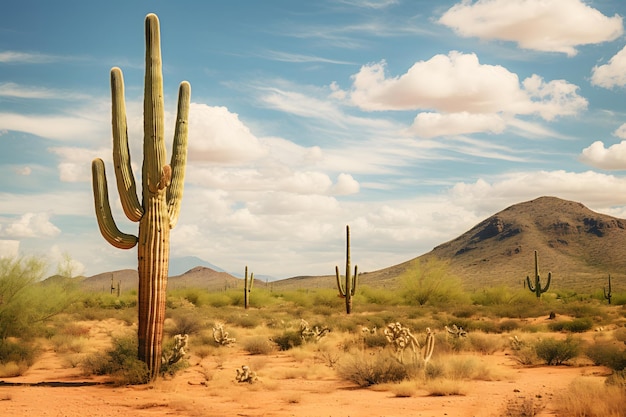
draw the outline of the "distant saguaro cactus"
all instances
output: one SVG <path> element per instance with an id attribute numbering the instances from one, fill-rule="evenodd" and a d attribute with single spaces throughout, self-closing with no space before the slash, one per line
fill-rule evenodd
<path id="1" fill-rule="evenodd" d="M 244 308 L 247 309 L 249 308 L 250 294 L 253 285 L 254 277 L 254 273 L 251 273 L 249 278 L 248 275 L 248 266 L 245 267 L 244 288 Z"/>
<path id="2" fill-rule="evenodd" d="M 538 270 L 538 254 L 536 250 L 534 252 L 535 267 L 534 286 L 531 282 L 529 276 L 526 277 L 526 281 L 529 289 L 531 292 L 535 293 L 538 300 L 541 296 L 541 294 L 546 292 L 549 288 L 551 281 L 551 272 L 548 273 L 548 278 L 545 287 L 542 288 L 541 284 L 540 277 Z"/>
<path id="3" fill-rule="evenodd" d="M 335 267 L 337 285 L 340 297 L 345 298 L 346 304 L 346 313 L 350 314 L 352 310 L 352 298 L 355 294 L 357 285 L 358 271 L 357 265 L 355 265 L 353 277 L 351 274 L 351 266 L 350 243 L 350 233 L 349 224 L 346 227 L 347 242 L 346 247 L 346 271 L 343 284 L 342 284 L 338 266 Z"/>
<path id="4" fill-rule="evenodd" d="M 612 292 L 611 281 L 611 277 L 609 273 L 608 280 L 608 292 L 606 288 L 607 287 L 603 287 L 604 298 L 608 301 L 608 304 L 611 304 Z"/>
<path id="5" fill-rule="evenodd" d="M 112 68 L 111 75 L 113 141 L 113 160 L 118 189 L 124 213 L 132 221 L 140 223 L 138 236 L 123 233 L 118 229 L 111 213 L 104 162 L 98 158 L 92 161 L 92 174 L 96 216 L 101 233 L 110 244 L 120 249 L 129 249 L 138 244 L 138 273 L 139 277 L 138 298 L 138 357 L 147 364 L 152 381 L 158 374 L 161 367 L 163 327 L 164 322 L 169 259 L 169 236 L 178 219 L 183 190 L 187 153 L 188 119 L 190 100 L 190 84 L 184 80 L 180 85 L 178 96 L 178 109 L 170 164 L 166 164 L 166 149 L 164 141 L 164 106 L 159 21 L 155 14 L 148 14 L 145 20 L 146 45 L 144 91 L 144 127 L 142 179 L 142 201 L 139 201 L 129 152 L 122 71 L 118 68 Z"/>

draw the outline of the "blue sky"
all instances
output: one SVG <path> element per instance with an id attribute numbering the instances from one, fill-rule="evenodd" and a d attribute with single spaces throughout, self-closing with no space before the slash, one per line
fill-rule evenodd
<path id="1" fill-rule="evenodd" d="M 344 261 L 346 223 L 351 226 L 353 260 L 361 271 L 371 271 L 412 259 L 461 234 L 485 218 L 513 204 L 548 195 L 581 202 L 593 210 L 626 219 L 626 38 L 623 31 L 626 3 L 616 0 L 490 0 L 468 1 L 373 0 L 267 1 L 42 1 L 24 0 L 3 6 L 0 27 L 0 255 L 44 255 L 53 266 L 69 254 L 77 272 L 87 275 L 136 266 L 136 249 L 125 251 L 113 248 L 100 235 L 94 215 L 90 166 L 93 157 L 105 159 L 114 215 L 123 232 L 136 233 L 137 225 L 125 220 L 115 189 L 111 163 L 110 68 L 119 66 L 124 74 L 132 159 L 135 169 L 141 166 L 144 24 L 146 14 L 156 12 L 161 22 L 167 145 L 171 144 L 178 83 L 187 79 L 192 87 L 188 165 L 181 214 L 170 240 L 172 257 L 197 256 L 228 271 L 242 272 L 246 264 L 257 274 L 283 278 L 297 275 L 330 274 Z"/>

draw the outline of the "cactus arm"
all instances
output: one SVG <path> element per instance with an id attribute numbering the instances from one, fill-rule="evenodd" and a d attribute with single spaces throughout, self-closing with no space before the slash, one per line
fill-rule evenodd
<path id="1" fill-rule="evenodd" d="M 346 296 L 345 290 L 342 285 L 341 281 L 341 277 L 339 273 L 339 269 L 337 265 L 335 268 L 336 275 L 337 285 L 339 291 L 339 295 L 342 299 L 343 298 Z"/>
<path id="2" fill-rule="evenodd" d="M 351 294 L 354 296 L 356 292 L 357 283 L 358 271 L 358 267 L 359 266 L 355 265 L 354 274 L 352 278 Z"/>
<path id="3" fill-rule="evenodd" d="M 122 249 L 129 249 L 134 247 L 137 243 L 137 237 L 133 235 L 122 233 L 116 225 L 112 215 L 108 195 L 108 191 L 104 163 L 101 159 L 97 158 L 92 161 L 92 180 L 96 217 L 100 231 L 105 240 L 115 247 Z"/>
<path id="4" fill-rule="evenodd" d="M 428 363 L 431 358 L 433 354 L 434 350 L 434 345 L 435 341 L 434 334 L 430 329 L 431 328 L 427 328 L 427 335 L 425 345 L 424 347 L 423 358 L 424 363 Z"/>
<path id="5" fill-rule="evenodd" d="M 122 72 L 119 68 L 115 67 L 111 71 L 112 116 L 113 150 L 113 160 L 118 191 L 124 212 L 129 220 L 136 222 L 140 220 L 143 214 L 143 208 L 138 200 L 137 191 L 134 175 L 132 169 L 128 141 L 126 114 L 124 94 L 124 84 Z"/>
<path id="6" fill-rule="evenodd" d="M 548 278 L 545 287 L 541 289 L 541 293 L 544 293 L 549 289 L 551 281 L 551 272 L 549 272 L 548 274 Z"/>
<path id="7" fill-rule="evenodd" d="M 250 292 L 252 288 L 254 280 L 254 273 L 252 272 L 250 276 L 250 279 L 248 288 L 248 292 Z"/>
<path id="8" fill-rule="evenodd" d="M 159 23 L 158 17 L 154 14 L 146 15 L 145 24 L 146 51 L 145 60 L 144 101 L 144 141 L 143 146 L 144 156 L 142 170 L 144 201 L 149 193 L 155 194 L 155 189 L 159 189 L 158 185 L 161 181 L 166 151 L 164 141 L 164 107 L 162 65 L 160 42 Z"/>
<path id="9" fill-rule="evenodd" d="M 531 292 L 535 292 L 535 288 L 532 284 L 530 280 L 529 276 L 527 276 L 526 279 L 528 287 Z"/>
<path id="10" fill-rule="evenodd" d="M 183 193 L 187 154 L 188 138 L 188 126 L 191 88 L 189 83 L 185 81 L 180 84 L 179 89 L 177 119 L 172 150 L 172 154 L 170 164 L 172 171 L 172 175 L 171 184 L 167 191 L 168 212 L 170 219 L 170 228 L 174 227 L 178 220 Z"/>

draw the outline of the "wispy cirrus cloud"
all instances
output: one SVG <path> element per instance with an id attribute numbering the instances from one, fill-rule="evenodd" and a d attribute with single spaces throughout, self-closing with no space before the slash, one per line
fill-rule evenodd
<path id="1" fill-rule="evenodd" d="M 0 51 L 0 63 L 19 64 L 46 64 L 66 60 L 66 58 L 59 56 L 33 52 L 7 51 Z"/>

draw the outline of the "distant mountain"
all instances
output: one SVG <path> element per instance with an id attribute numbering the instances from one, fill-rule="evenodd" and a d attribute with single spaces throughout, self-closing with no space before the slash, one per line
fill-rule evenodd
<path id="1" fill-rule="evenodd" d="M 477 289 L 502 285 L 520 288 L 526 276 L 534 274 L 534 250 L 538 251 L 540 275 L 545 278 L 550 271 L 553 277 L 551 289 L 593 291 L 602 290 L 610 273 L 614 291 L 626 291 L 626 220 L 594 212 L 582 204 L 553 197 L 542 197 L 529 201 L 513 205 L 489 217 L 458 237 L 435 247 L 432 251 L 397 265 L 371 272 L 360 273 L 359 284 L 382 288 L 395 288 L 398 283 L 398 278 L 418 262 L 434 257 L 449 263 L 449 272 L 459 277 L 466 289 Z M 214 290 L 243 287 L 242 280 L 198 258 L 186 257 L 175 267 L 170 267 L 169 288 L 199 287 Z M 254 286 L 281 289 L 335 288 L 336 280 L 334 275 L 320 276 L 301 276 L 265 283 L 265 279 L 257 277 Z M 122 290 L 137 286 L 137 270 L 121 270 L 85 278 L 84 286 L 101 291 L 110 288 L 111 278 L 122 283 Z M 358 265 L 358 254 L 352 253 L 352 262 Z"/>
<path id="2" fill-rule="evenodd" d="M 544 279 L 551 270 L 553 278 L 550 289 L 565 289 L 590 291 L 599 290 L 606 284 L 607 276 L 611 274 L 614 291 L 626 291 L 626 220 L 594 212 L 582 204 L 553 197 L 541 197 L 534 200 L 513 205 L 486 219 L 458 237 L 436 247 L 430 252 L 398 265 L 360 275 L 360 283 L 378 287 L 392 287 L 397 284 L 397 278 L 419 261 L 434 257 L 449 262 L 449 271 L 459 277 L 468 290 L 501 285 L 521 287 L 526 276 L 534 274 L 534 251 L 538 250 L 539 272 Z M 274 283 L 277 288 L 333 287 L 335 283 L 332 276 L 317 277 L 296 277 Z M 352 253 L 352 262 L 358 264 L 358 254 Z"/>
<path id="3" fill-rule="evenodd" d="M 182 257 L 174 257 L 170 259 L 169 264 L 169 275 L 172 276 L 180 275 L 194 268 L 199 266 L 209 268 L 215 271 L 220 272 L 226 272 L 226 271 L 217 266 L 210 263 L 198 257 L 194 256 L 186 256 Z"/>

